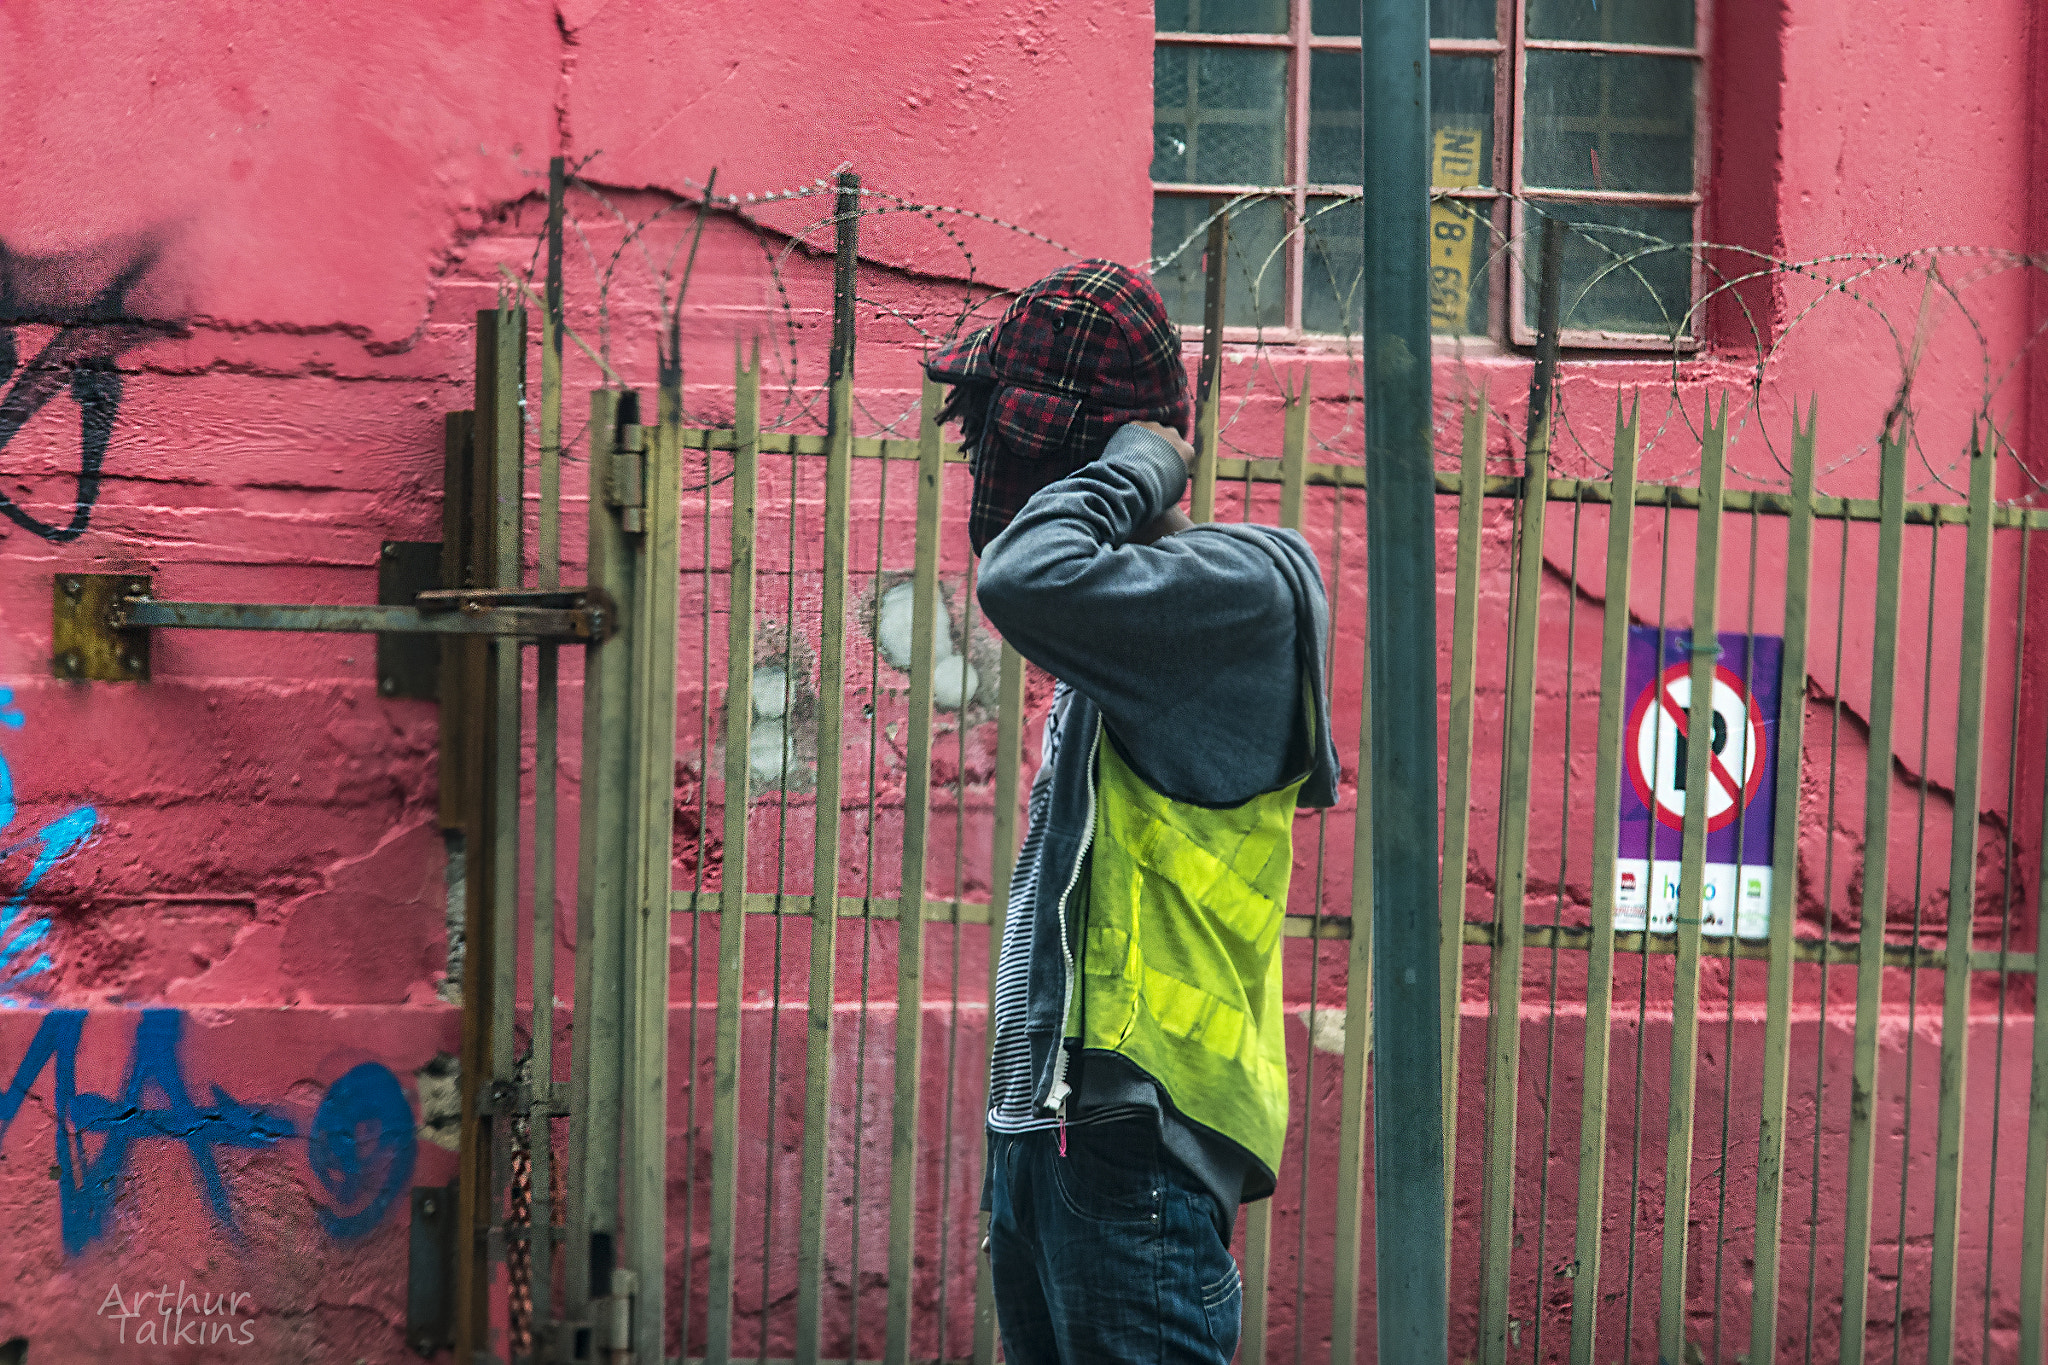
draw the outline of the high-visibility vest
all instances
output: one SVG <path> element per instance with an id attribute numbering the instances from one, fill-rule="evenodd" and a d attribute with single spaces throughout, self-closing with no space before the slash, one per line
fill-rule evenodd
<path id="1" fill-rule="evenodd" d="M 1280 945 L 1293 863 L 1292 829 L 1301 779 L 1226 809 L 1176 802 L 1153 790 L 1132 771 L 1110 743 L 1098 742 L 1096 819 L 1082 960 L 1082 983 L 1066 1029 L 1085 1049 L 1116 1052 L 1155 1080 L 1179 1114 L 1236 1142 L 1275 1176 L 1285 1140 L 1289 1102 Z"/>

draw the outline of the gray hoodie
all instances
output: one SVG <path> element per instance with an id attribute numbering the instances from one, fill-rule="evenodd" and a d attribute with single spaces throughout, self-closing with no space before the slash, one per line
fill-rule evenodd
<path id="1" fill-rule="evenodd" d="M 1202 525 L 1147 546 L 1129 544 L 1133 534 L 1179 502 L 1188 475 L 1175 449 L 1155 434 L 1130 425 L 1113 436 L 1099 460 L 1039 491 L 983 553 L 977 594 L 988 619 L 1022 656 L 1067 684 L 1073 693 L 1059 720 L 1062 738 L 1033 868 L 1018 867 L 1020 883 L 1034 886 L 1024 1029 L 1029 1040 L 1034 1110 L 1051 1114 L 1065 1097 L 1074 1121 L 1148 1113 L 1161 1116 L 1164 1145 L 1215 1184 L 1219 1167 L 1242 1169 L 1245 1200 L 1269 1194 L 1274 1176 L 1215 1133 L 1196 1132 L 1194 1147 L 1154 1085 L 1112 1053 L 1069 1054 L 1060 1042 L 1074 965 L 1064 945 L 1081 943 L 1094 806 L 1093 742 L 1098 730 L 1150 787 L 1179 802 L 1231 807 L 1308 774 L 1298 799 L 1303 807 L 1327 807 L 1337 799 L 1338 761 L 1331 735 L 1325 650 L 1329 632 L 1327 604 L 1317 559 L 1299 532 L 1254 525 Z M 1312 730 L 1301 723 L 1305 676 L 1314 711 Z M 1018 1026 L 998 1015 L 995 1030 Z"/>

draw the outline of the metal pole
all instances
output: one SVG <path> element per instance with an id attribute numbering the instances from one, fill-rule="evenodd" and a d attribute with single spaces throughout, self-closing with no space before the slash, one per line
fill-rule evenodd
<path id="1" fill-rule="evenodd" d="M 1432 409 L 1427 262 L 1430 134 L 1428 7 L 1409 0 L 1362 0 L 1364 332 L 1368 515 L 1368 653 L 1373 831 L 1374 1150 L 1378 1359 L 1385 1361 L 1442 1361 L 1447 1355 L 1444 1169 L 1437 908 L 1436 600 Z"/>

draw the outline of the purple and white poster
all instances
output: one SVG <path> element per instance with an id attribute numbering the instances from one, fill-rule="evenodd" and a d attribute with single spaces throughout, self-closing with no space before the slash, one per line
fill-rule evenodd
<path id="1" fill-rule="evenodd" d="M 1712 751 L 1708 765 L 1706 862 L 1700 911 L 1703 935 L 1757 939 L 1768 936 L 1776 763 L 1776 729 L 1781 683 L 1782 638 L 1721 632 L 1713 689 Z M 1692 632 L 1631 626 L 1626 676 L 1628 706 L 1623 743 L 1624 776 L 1620 809 L 1615 927 L 1622 931 L 1675 932 L 1677 924 L 1688 761 Z"/>

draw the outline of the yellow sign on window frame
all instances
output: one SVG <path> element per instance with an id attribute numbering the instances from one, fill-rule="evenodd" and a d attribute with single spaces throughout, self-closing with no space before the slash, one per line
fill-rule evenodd
<path id="1" fill-rule="evenodd" d="M 1465 332 L 1473 285 L 1473 262 L 1479 217 L 1461 199 L 1437 199 L 1431 203 L 1428 249 L 1432 332 L 1456 334 Z M 1431 170 L 1434 189 L 1468 188 L 1482 184 L 1480 150 L 1484 142 L 1479 129 L 1442 127 L 1434 131 Z"/>

